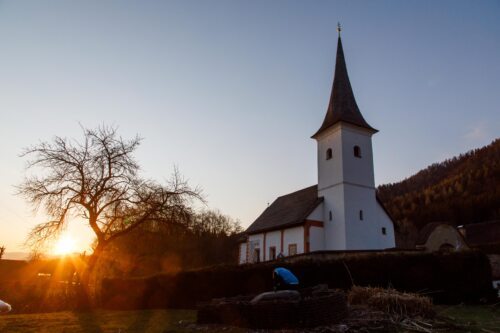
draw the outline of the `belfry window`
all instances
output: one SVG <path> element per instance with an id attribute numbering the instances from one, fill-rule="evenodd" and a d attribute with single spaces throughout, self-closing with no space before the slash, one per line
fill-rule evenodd
<path id="1" fill-rule="evenodd" d="M 329 211 L 329 219 L 331 222 L 332 218 L 332 211 Z"/>
<path id="2" fill-rule="evenodd" d="M 387 232 L 385 227 L 382 227 L 382 234 L 385 235 L 387 234 Z"/>
<path id="3" fill-rule="evenodd" d="M 326 152 L 326 160 L 328 160 L 332 159 L 332 154 L 333 156 L 332 149 L 330 148 L 328 148 Z"/>
<path id="4" fill-rule="evenodd" d="M 363 210 L 360 210 L 359 213 L 359 219 L 362 220 L 363 220 Z"/>
<path id="5" fill-rule="evenodd" d="M 355 145 L 353 149 L 354 151 L 354 156 L 360 158 L 361 158 L 361 151 L 360 147 L 356 145 L 356 147 Z"/>

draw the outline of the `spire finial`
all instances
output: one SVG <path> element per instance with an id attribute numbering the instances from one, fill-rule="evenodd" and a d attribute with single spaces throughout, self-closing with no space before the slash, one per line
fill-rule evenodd
<path id="1" fill-rule="evenodd" d="M 337 27 L 337 31 L 339 35 L 339 38 L 342 30 L 342 28 L 340 22 L 338 22 Z"/>

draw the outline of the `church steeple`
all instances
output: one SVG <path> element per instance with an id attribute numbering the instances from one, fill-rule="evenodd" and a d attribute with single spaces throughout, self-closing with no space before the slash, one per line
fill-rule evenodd
<path id="1" fill-rule="evenodd" d="M 348 76 L 344 55 L 340 33 L 340 24 L 338 30 L 339 31 L 335 71 L 332 90 L 327 112 L 322 125 L 312 138 L 316 138 L 317 136 L 328 128 L 339 122 L 343 122 L 367 129 L 373 132 L 377 132 L 377 130 L 371 127 L 364 119 L 357 105 Z"/>

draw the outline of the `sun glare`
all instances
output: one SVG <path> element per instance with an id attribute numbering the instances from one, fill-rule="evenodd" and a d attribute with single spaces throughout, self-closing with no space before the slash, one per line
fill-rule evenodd
<path id="1" fill-rule="evenodd" d="M 71 253 L 75 251 L 75 240 L 69 236 L 65 235 L 65 236 L 60 237 L 56 244 L 55 245 L 54 250 L 54 254 L 59 255 L 66 255 Z"/>

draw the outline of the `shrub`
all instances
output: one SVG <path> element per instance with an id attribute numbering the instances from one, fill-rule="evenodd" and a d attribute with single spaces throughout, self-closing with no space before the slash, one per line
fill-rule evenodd
<path id="1" fill-rule="evenodd" d="M 208 301 L 213 298 L 255 294 L 272 289 L 272 270 L 278 266 L 286 267 L 295 273 L 299 279 L 302 287 L 309 287 L 321 284 L 327 284 L 329 288 L 350 289 L 353 283 L 360 286 L 390 287 L 407 292 L 425 292 L 437 303 L 477 302 L 480 298 L 493 296 L 493 290 L 491 284 L 491 269 L 487 257 L 479 252 L 472 251 L 468 252 L 446 254 L 440 253 L 371 253 L 316 260 L 312 257 L 306 260 L 291 262 L 272 262 L 250 265 L 226 265 L 191 271 L 184 271 L 170 275 L 159 275 L 142 279 L 103 279 L 101 301 L 103 306 L 110 308 L 159 308 L 168 307 L 191 308 L 201 301 Z"/>

